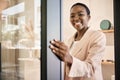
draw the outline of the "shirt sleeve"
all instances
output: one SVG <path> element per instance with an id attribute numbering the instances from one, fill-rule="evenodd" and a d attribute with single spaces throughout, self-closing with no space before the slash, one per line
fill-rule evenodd
<path id="1" fill-rule="evenodd" d="M 103 56 L 104 50 L 105 52 L 106 39 L 104 34 L 102 35 L 97 34 L 97 36 L 91 41 L 92 43 L 90 44 L 92 44 L 89 49 L 88 51 L 88 55 L 86 59 L 83 61 L 82 61 L 79 59 L 73 56 L 72 55 L 73 61 L 73 62 L 70 68 L 69 75 L 67 76 L 72 77 L 89 77 L 93 76 L 95 72 L 99 67 L 100 65 L 101 67 L 101 61 Z"/>

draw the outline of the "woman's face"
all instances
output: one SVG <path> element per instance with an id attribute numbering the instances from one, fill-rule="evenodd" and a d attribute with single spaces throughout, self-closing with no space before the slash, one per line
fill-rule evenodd
<path id="1" fill-rule="evenodd" d="M 78 5 L 74 6 L 72 9 L 71 7 L 70 16 L 70 21 L 72 25 L 73 25 L 75 29 L 80 30 L 84 28 L 84 27 L 88 27 L 88 22 L 90 18 L 90 15 L 87 15 L 87 14 L 86 10 L 83 6 Z"/>

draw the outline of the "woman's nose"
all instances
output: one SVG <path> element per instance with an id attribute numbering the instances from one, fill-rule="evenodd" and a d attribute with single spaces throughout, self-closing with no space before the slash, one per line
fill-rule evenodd
<path id="1" fill-rule="evenodd" d="M 78 22 L 80 19 L 78 15 L 77 15 L 74 17 L 74 21 Z"/>

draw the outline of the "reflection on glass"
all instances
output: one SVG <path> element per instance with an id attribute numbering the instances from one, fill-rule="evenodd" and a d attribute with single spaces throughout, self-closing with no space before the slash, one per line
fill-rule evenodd
<path id="1" fill-rule="evenodd" d="M 30 1 L 24 0 L 1 0 L 0 2 L 0 25 L 3 26 L 0 28 L 1 32 L 1 39 L 2 51 L 1 55 L 2 60 L 0 64 L 2 64 L 1 71 L 2 69 L 1 75 L 1 79 L 4 80 L 40 80 L 40 29 L 40 19 L 40 0 L 28 0 Z M 3 5 L 1 5 L 1 4 L 5 4 Z"/>

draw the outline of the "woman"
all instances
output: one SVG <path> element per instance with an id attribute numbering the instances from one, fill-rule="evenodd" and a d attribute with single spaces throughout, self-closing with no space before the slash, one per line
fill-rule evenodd
<path id="1" fill-rule="evenodd" d="M 51 51 L 57 56 L 60 57 L 58 58 L 64 62 L 65 62 L 65 76 L 64 80 L 103 80 L 102 76 L 101 65 L 101 61 L 105 50 L 106 40 L 105 36 L 102 32 L 98 31 L 92 30 L 88 27 L 88 23 L 90 19 L 90 11 L 88 7 L 85 4 L 81 3 L 76 3 L 71 7 L 70 14 L 70 21 L 73 26 L 76 30 L 76 32 L 67 42 L 63 42 L 53 39 L 55 40 L 50 41 L 51 45 L 50 46 Z"/>

